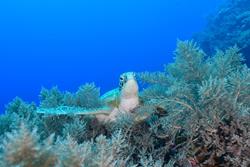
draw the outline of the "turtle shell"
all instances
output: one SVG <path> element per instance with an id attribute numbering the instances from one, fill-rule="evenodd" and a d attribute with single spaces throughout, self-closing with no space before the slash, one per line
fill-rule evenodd
<path id="1" fill-rule="evenodd" d="M 105 94 L 100 97 L 101 101 L 102 100 L 104 104 L 112 108 L 118 108 L 120 103 L 120 89 L 118 88 L 116 89 L 114 89 L 105 93 Z"/>

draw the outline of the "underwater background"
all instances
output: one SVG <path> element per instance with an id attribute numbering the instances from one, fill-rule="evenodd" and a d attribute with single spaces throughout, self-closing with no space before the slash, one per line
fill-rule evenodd
<path id="1" fill-rule="evenodd" d="M 26 1 L 10 0 L 0 2 L 0 101 L 1 109 L 0 120 L 0 167 L 250 167 L 250 24 L 250 0 L 198 1 L 191 0 L 157 1 L 73 1 Z"/>
<path id="2" fill-rule="evenodd" d="M 144 71 L 157 71 L 162 69 L 162 65 L 173 61 L 173 52 L 176 46 L 176 41 L 178 38 L 183 40 L 192 38 L 194 33 L 202 31 L 205 27 L 207 23 L 207 16 L 213 13 L 224 0 L 205 0 L 201 1 L 193 0 L 176 0 L 168 1 L 158 0 L 154 1 L 144 0 L 122 0 L 118 1 L 112 0 L 107 0 L 103 1 L 99 0 L 70 0 L 21 0 L 9 0 L 0 2 L 0 101 L 0 112 L 3 113 L 5 108 L 4 106 L 16 96 L 22 97 L 26 101 L 38 101 L 38 95 L 42 87 L 50 88 L 56 85 L 62 90 L 76 91 L 80 85 L 86 82 L 95 82 L 98 87 L 101 87 L 101 92 L 103 93 L 118 86 L 119 79 L 119 75 L 124 72 L 131 71 L 139 72 Z"/>

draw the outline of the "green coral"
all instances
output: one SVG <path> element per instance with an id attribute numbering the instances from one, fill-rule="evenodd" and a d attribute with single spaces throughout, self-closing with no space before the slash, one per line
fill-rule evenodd
<path id="1" fill-rule="evenodd" d="M 49 90 L 44 88 L 41 90 L 40 97 L 41 102 L 40 103 L 40 108 L 56 108 L 62 106 L 74 107 L 89 108 L 94 108 L 102 106 L 102 103 L 100 99 L 100 89 L 96 88 L 95 84 L 91 83 L 92 84 L 87 83 L 79 87 L 78 91 L 75 93 L 71 93 L 67 91 L 66 92 L 62 92 L 57 88 L 59 87 L 53 87 L 53 88 Z"/>
<path id="2" fill-rule="evenodd" d="M 78 91 L 76 93 L 76 105 L 80 107 L 91 108 L 95 108 L 103 106 L 100 100 L 100 89 L 95 87 L 96 86 L 92 83 L 93 84 L 86 84 L 80 87 Z"/>
<path id="3" fill-rule="evenodd" d="M 0 134 L 5 134 L 3 133 L 8 132 L 12 129 L 18 128 L 22 121 L 23 122 L 27 123 L 32 126 L 36 126 L 40 127 L 41 126 L 40 117 L 36 113 L 37 106 L 36 108 L 35 102 L 30 104 L 22 100 L 21 98 L 17 97 L 14 100 L 7 105 L 6 106 L 6 112 L 5 114 L 0 116 L 1 121 L 2 120 L 0 124 Z"/>
<path id="4" fill-rule="evenodd" d="M 40 99 L 41 103 L 40 106 L 46 108 L 50 108 L 60 106 L 62 104 L 63 96 L 64 96 L 62 92 L 57 88 L 59 87 L 53 87 L 53 88 L 49 90 L 44 88 L 43 87 L 40 93 Z"/>
<path id="5" fill-rule="evenodd" d="M 167 66 L 167 70 L 170 75 L 180 80 L 183 80 L 189 84 L 200 84 L 202 80 L 206 78 L 207 76 L 207 66 L 204 60 L 205 60 L 205 54 L 198 46 L 194 41 L 178 41 L 174 59 L 175 59 L 175 62 Z"/>
<path id="6" fill-rule="evenodd" d="M 76 141 L 80 142 L 84 141 L 84 140 L 87 135 L 86 132 L 87 134 L 87 122 L 86 124 L 85 120 L 81 120 L 80 118 L 74 118 L 71 122 L 64 125 L 63 134 L 63 136 L 68 136 L 68 135 Z"/>

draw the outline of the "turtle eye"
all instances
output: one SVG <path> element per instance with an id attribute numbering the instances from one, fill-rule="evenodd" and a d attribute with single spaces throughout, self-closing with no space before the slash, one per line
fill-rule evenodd
<path id="1" fill-rule="evenodd" d="M 124 84 L 124 76 L 120 76 L 119 89 L 121 90 Z"/>

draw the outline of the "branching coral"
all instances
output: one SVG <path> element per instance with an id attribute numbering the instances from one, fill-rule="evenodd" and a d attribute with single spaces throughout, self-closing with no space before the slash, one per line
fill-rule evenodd
<path id="1" fill-rule="evenodd" d="M 37 115 L 36 112 L 35 113 L 37 107 L 36 107 L 35 103 L 32 103 L 30 104 L 17 97 L 18 98 L 16 98 L 6 106 L 6 111 L 5 115 L 1 115 L 0 117 L 1 121 L 2 119 L 0 128 L 1 130 L 1 135 L 5 133 L 5 132 L 9 132 L 14 129 L 16 129 L 20 126 L 21 122 L 24 122 L 31 127 L 37 126 L 38 128 L 39 126 L 39 133 L 41 133 L 40 128 L 42 128 L 42 124 L 40 120 L 40 116 Z"/>
<path id="2" fill-rule="evenodd" d="M 34 111 L 38 108 L 33 104 L 28 104 L 20 99 L 15 100 L 7 106 L 7 114 L 0 117 L 3 121 L 1 129 L 1 138 L 5 138 L 0 151 L 2 166 L 18 166 L 36 167 L 40 166 L 109 167 L 184 166 L 190 167 L 195 166 L 249 166 L 250 160 L 250 107 L 250 70 L 243 64 L 244 58 L 237 47 L 232 47 L 225 51 L 218 51 L 215 56 L 208 57 L 194 41 L 178 41 L 177 48 L 175 52 L 175 62 L 167 66 L 163 72 L 145 72 L 137 75 L 145 87 L 140 94 L 140 105 L 131 112 L 117 115 L 116 122 L 100 122 L 94 117 L 83 115 L 42 115 Z M 42 89 L 40 108 L 57 110 L 61 108 L 72 110 L 79 112 L 87 108 L 97 108 L 101 105 L 99 89 L 92 84 L 87 84 L 79 88 L 78 93 L 60 92 L 56 87 L 51 90 Z M 22 125 L 19 130 L 21 122 L 25 122 L 26 126 Z M 55 143 L 51 135 L 58 139 Z M 37 126 L 38 132 L 32 131 Z"/>
<path id="3" fill-rule="evenodd" d="M 20 130 L 11 132 L 13 133 L 8 133 L 6 138 L 3 142 L 3 153 L 1 156 L 4 166 L 9 166 L 36 167 L 51 167 L 55 166 L 57 159 L 53 151 L 52 143 L 53 141 L 53 135 L 42 143 L 39 143 L 39 135 L 36 131 L 35 129 L 31 132 L 26 128 L 24 124 L 22 124 L 20 128 Z"/>
<path id="4" fill-rule="evenodd" d="M 83 121 L 85 120 L 82 120 L 78 118 L 74 118 L 71 122 L 64 125 L 63 134 L 63 136 L 67 136 L 68 135 L 76 141 L 83 142 L 85 138 L 87 131 L 87 127 L 86 129 L 87 123 Z"/>
<path id="5" fill-rule="evenodd" d="M 84 86 L 80 87 L 76 94 L 76 105 L 81 107 L 92 108 L 96 108 L 101 106 L 102 104 L 99 97 L 100 97 L 100 89 L 96 88 L 94 84 L 85 84 Z"/>
<path id="6" fill-rule="evenodd" d="M 59 87 L 54 87 L 50 90 L 43 88 L 42 89 L 40 93 L 40 95 L 41 107 L 48 108 L 60 106 L 62 104 L 63 96 L 62 91 L 61 93 L 59 89 L 57 88 Z"/>
<path id="7" fill-rule="evenodd" d="M 205 54 L 197 45 L 194 41 L 178 41 L 177 46 L 177 48 L 175 52 L 175 61 L 174 63 L 167 66 L 167 70 L 171 76 L 172 76 L 179 79 L 179 80 L 183 80 L 188 83 L 191 84 L 199 84 L 207 75 L 206 71 L 207 69 L 204 59 L 205 59 Z"/>
<path id="8" fill-rule="evenodd" d="M 92 143 L 88 142 L 84 143 L 79 145 L 74 139 L 69 136 L 67 136 L 67 137 L 65 140 L 59 139 L 56 144 L 57 149 L 58 147 L 57 155 L 59 160 L 58 162 L 58 166 L 63 167 L 82 167 L 87 166 L 89 161 L 91 162 L 94 156 L 92 148 Z"/>
<path id="9" fill-rule="evenodd" d="M 225 52 L 219 51 L 215 56 L 205 60 L 206 55 L 200 50 L 194 42 L 182 42 L 180 41 L 177 48 L 175 62 L 167 67 L 167 72 L 166 77 L 173 81 L 169 86 L 165 87 L 158 83 L 163 79 L 155 80 L 153 86 L 151 86 L 142 93 L 142 95 L 151 105 L 154 98 L 154 105 L 163 107 L 167 112 L 167 116 L 160 116 L 154 127 L 156 136 L 165 138 L 166 142 L 172 143 L 172 146 L 167 149 L 173 149 L 179 152 L 184 149 L 187 144 L 192 140 L 195 133 L 194 129 L 197 125 L 200 126 L 205 123 L 209 124 L 213 124 L 230 118 L 230 116 L 243 118 L 247 113 L 249 114 L 246 101 L 249 94 L 247 90 L 249 70 L 242 64 L 243 58 L 236 47 L 230 48 Z M 144 76 L 141 78 L 145 81 L 151 81 Z M 240 102 L 239 97 L 242 96 L 244 100 Z M 247 142 L 247 137 L 243 137 Z"/>
<path id="10" fill-rule="evenodd" d="M 247 123 L 245 119 L 238 119 L 234 117 L 230 117 L 230 118 L 222 121 L 218 119 L 218 122 L 212 125 L 204 124 L 199 126 L 196 130 L 194 139 L 190 149 L 191 152 L 195 158 L 196 163 L 200 165 L 205 167 L 216 166 L 250 166 L 250 148 L 249 141 L 250 137 L 249 130 L 249 117 Z"/>
<path id="11" fill-rule="evenodd" d="M 54 87 L 50 90 L 44 88 L 41 90 L 40 97 L 41 102 L 40 105 L 41 108 L 54 108 L 62 106 L 71 106 L 89 108 L 96 108 L 101 106 L 102 104 L 99 97 L 100 97 L 100 89 L 96 87 L 94 83 L 88 84 L 87 82 L 87 84 L 80 86 L 78 90 L 75 94 L 68 92 L 62 92 L 57 88 L 59 87 Z"/>

